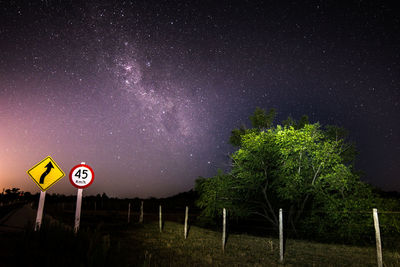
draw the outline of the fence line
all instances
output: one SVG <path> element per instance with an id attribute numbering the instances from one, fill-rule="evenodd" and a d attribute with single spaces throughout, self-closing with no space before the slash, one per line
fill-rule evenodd
<path id="1" fill-rule="evenodd" d="M 383 267 L 383 262 L 381 238 L 379 220 L 378 214 L 400 214 L 400 212 L 394 211 L 379 211 L 373 208 L 372 213 L 375 231 L 376 246 L 377 254 L 377 263 L 378 267 Z M 283 213 L 287 214 L 287 211 L 279 209 L 279 261 L 283 263 L 284 257 L 284 250 L 285 252 L 283 237 Z M 226 247 L 227 225 L 227 217 L 228 211 L 225 207 L 222 210 L 222 251 L 224 252 Z M 188 235 L 188 227 L 189 209 L 187 205 L 185 211 L 180 218 L 184 221 L 184 239 L 187 239 Z M 162 207 L 163 206 L 159 205 L 159 224 L 160 232 L 162 232 L 163 221 L 162 212 Z M 144 212 L 144 203 L 145 202 L 141 201 L 139 222 L 143 222 Z M 341 213 L 352 213 L 371 214 L 371 212 L 363 211 L 344 211 Z M 129 201 L 128 206 L 128 223 L 130 222 L 131 210 L 131 204 Z M 178 212 L 168 213 L 168 212 L 164 214 L 164 217 L 172 214 L 174 215 L 179 214 Z M 275 229 L 277 228 L 258 227 L 261 229 Z M 290 231 L 290 229 L 285 229 L 285 231 Z M 137 212 L 134 214 L 138 214 Z M 259 220 L 260 222 L 263 220 Z M 257 226 L 251 228 L 257 227 Z"/>

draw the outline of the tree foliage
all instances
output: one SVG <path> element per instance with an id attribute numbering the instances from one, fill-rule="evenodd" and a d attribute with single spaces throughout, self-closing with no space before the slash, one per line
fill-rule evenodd
<path id="1" fill-rule="evenodd" d="M 249 129 L 247 129 L 245 125 L 243 125 L 241 127 L 233 129 L 228 143 L 232 144 L 234 146 L 239 147 L 241 144 L 242 136 L 248 133 L 257 132 L 271 128 L 273 126 L 273 122 L 276 116 L 276 110 L 272 108 L 273 109 L 270 109 L 268 113 L 264 112 L 266 111 L 262 109 L 258 107 L 257 107 L 253 115 L 249 117 L 250 120 L 253 128 Z"/>
<path id="2" fill-rule="evenodd" d="M 346 133 L 343 129 L 333 126 L 322 127 L 317 123 L 311 125 L 308 121 L 308 117 L 304 116 L 299 121 L 289 118 L 285 122 L 284 126 L 273 126 L 272 122 L 275 115 L 275 110 L 271 110 L 268 114 L 258 108 L 250 119 L 254 128 L 248 129 L 242 127 L 233 131 L 230 142 L 240 148 L 231 155 L 232 163 L 232 170 L 228 173 L 219 172 L 216 176 L 209 179 L 202 178 L 197 180 L 195 188 L 199 193 L 198 205 L 204 209 L 204 214 L 208 216 L 214 216 L 224 207 L 229 209 L 232 217 L 244 217 L 254 214 L 260 215 L 277 228 L 278 224 L 277 215 L 279 208 L 284 208 L 287 213 L 286 223 L 295 231 L 306 230 L 310 224 L 314 227 L 311 232 L 319 234 L 339 232 L 342 238 L 354 238 L 354 234 L 361 236 L 366 229 L 365 225 L 370 223 L 371 217 L 362 219 L 358 214 L 349 211 L 370 210 L 377 202 L 369 186 L 361 182 L 353 167 L 355 152 L 354 146 L 346 141 Z M 354 227 L 356 221 L 360 227 Z"/>
<path id="3" fill-rule="evenodd" d="M 270 109 L 268 113 L 264 112 L 266 111 L 262 109 L 258 107 L 257 107 L 253 115 L 249 117 L 253 127 L 259 130 L 265 129 L 269 129 L 273 124 L 273 120 L 275 119 L 276 115 L 276 110 L 272 108 L 273 109 Z"/>
<path id="4" fill-rule="evenodd" d="M 303 115 L 300 119 L 301 120 L 297 121 L 290 116 L 285 120 L 283 121 L 283 125 L 289 127 L 291 126 L 295 129 L 300 129 L 304 127 L 305 125 L 309 123 L 309 119 L 307 115 Z"/>

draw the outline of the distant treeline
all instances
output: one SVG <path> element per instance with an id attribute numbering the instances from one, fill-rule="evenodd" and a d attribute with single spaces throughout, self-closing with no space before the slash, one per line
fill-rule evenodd
<path id="1" fill-rule="evenodd" d="M 173 196 L 165 198 L 157 198 L 153 197 L 142 199 L 137 197 L 133 198 L 126 198 L 110 197 L 105 193 L 83 197 L 83 208 L 102 210 L 106 210 L 110 209 L 117 210 L 126 210 L 130 202 L 132 210 L 139 210 L 142 201 L 144 202 L 145 212 L 157 212 L 161 204 L 165 211 L 179 211 L 184 210 L 187 205 L 193 212 L 195 211 L 200 212 L 200 209 L 195 206 L 195 203 L 198 197 L 197 193 L 192 190 L 187 192 L 183 192 Z M 5 205 L 17 202 L 33 202 L 37 204 L 40 193 L 33 194 L 29 192 L 20 191 L 19 187 L 18 188 L 5 189 L 3 193 L 0 196 L 0 204 Z M 52 194 L 46 194 L 46 203 L 51 204 L 64 204 L 68 203 L 74 205 L 76 201 L 76 195 L 67 195 L 54 193 Z"/>

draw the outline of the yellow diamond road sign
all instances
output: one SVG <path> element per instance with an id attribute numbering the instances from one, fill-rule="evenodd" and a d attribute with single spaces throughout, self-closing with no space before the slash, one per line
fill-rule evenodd
<path id="1" fill-rule="evenodd" d="M 61 169 L 50 156 L 48 156 L 29 170 L 27 172 L 29 175 L 42 191 L 45 191 L 53 185 L 59 180 L 66 175 L 64 173 Z"/>

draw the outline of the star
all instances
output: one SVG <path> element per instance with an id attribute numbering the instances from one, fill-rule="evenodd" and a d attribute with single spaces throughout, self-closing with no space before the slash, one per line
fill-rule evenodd
<path id="1" fill-rule="evenodd" d="M 2 164 L 7 167 L 1 180 L 3 187 L 25 186 L 28 191 L 33 189 L 20 175 L 20 171 L 44 155 L 51 154 L 65 166 L 73 166 L 82 156 L 96 167 L 96 190 L 102 192 L 108 190 L 107 177 L 115 177 L 115 193 L 120 196 L 166 196 L 186 190 L 199 176 L 212 177 L 218 169 L 230 164 L 228 156 L 239 148 L 229 145 L 230 132 L 241 125 L 251 128 L 249 117 L 257 106 L 264 109 L 276 108 L 278 114 L 274 123 L 280 124 L 290 115 L 296 120 L 306 113 L 312 122 L 342 126 L 348 130 L 350 139 L 358 148 L 356 168 L 366 174 L 360 178 L 385 189 L 400 190 L 396 175 L 400 170 L 396 167 L 389 170 L 387 166 L 398 166 L 399 106 L 399 53 L 398 15 L 392 5 L 339 3 L 337 8 L 299 1 L 281 2 L 273 7 L 260 2 L 256 4 L 215 2 L 215 4 L 188 2 L 182 5 L 167 0 L 154 6 L 141 3 L 115 2 L 106 1 L 101 5 L 79 2 L 60 5 L 55 1 L 41 3 L 6 1 L 0 7 L 1 32 L 4 36 L 0 49 L 0 146 L 8 149 Z M 71 194 L 69 186 L 59 186 L 60 193 Z M 299 16 L 291 17 L 290 10 L 295 10 Z"/>

